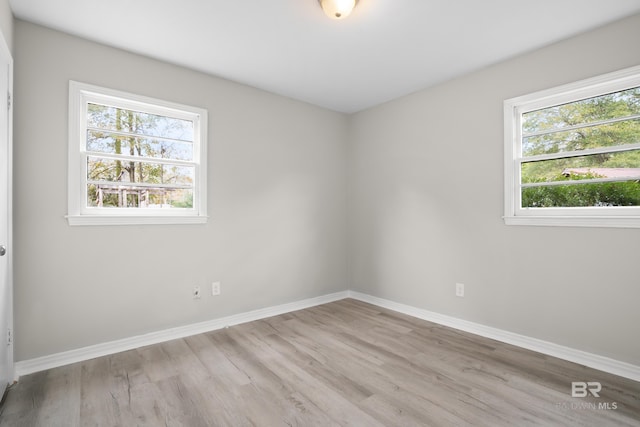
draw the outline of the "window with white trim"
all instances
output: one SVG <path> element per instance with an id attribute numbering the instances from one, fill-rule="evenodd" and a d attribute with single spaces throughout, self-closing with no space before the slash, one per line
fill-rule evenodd
<path id="1" fill-rule="evenodd" d="M 70 80 L 69 131 L 68 222 L 72 225 L 143 224 L 182 224 L 206 222 L 206 140 L 207 114 L 206 110 L 76 82 Z"/>
<path id="2" fill-rule="evenodd" d="M 505 224 L 526 225 L 640 227 L 640 66 L 504 101 L 505 149 Z"/>

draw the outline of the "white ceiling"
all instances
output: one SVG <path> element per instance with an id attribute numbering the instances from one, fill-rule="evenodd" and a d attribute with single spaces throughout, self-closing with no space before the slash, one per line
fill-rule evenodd
<path id="1" fill-rule="evenodd" d="M 640 11 L 640 0 L 360 0 L 352 15 L 341 21 L 329 20 L 315 0 L 9 0 L 16 17 L 89 39 L 205 72 L 341 112 L 355 112 L 469 72 Z"/>

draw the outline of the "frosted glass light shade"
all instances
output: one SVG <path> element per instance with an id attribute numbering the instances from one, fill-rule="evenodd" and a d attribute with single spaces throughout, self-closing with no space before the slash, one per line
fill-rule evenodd
<path id="1" fill-rule="evenodd" d="M 351 13 L 357 2 L 357 0 L 319 0 L 320 4 L 326 15 L 333 19 L 343 19 L 347 17 Z"/>

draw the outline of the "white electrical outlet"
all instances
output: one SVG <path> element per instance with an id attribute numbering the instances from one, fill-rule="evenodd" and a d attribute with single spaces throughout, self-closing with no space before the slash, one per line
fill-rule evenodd
<path id="1" fill-rule="evenodd" d="M 221 291 L 221 283 L 219 282 L 213 282 L 211 286 L 212 286 L 212 294 L 213 296 L 217 296 L 220 295 Z"/>
<path id="2" fill-rule="evenodd" d="M 464 297 L 464 284 L 458 283 L 456 283 L 456 289 L 455 287 L 456 296 L 459 297 Z"/>
<path id="3" fill-rule="evenodd" d="M 199 286 L 197 286 L 193 288 L 193 299 L 200 299 L 201 297 L 201 290 Z"/>

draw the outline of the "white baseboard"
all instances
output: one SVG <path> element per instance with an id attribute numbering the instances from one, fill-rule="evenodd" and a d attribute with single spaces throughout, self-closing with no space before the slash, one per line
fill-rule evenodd
<path id="1" fill-rule="evenodd" d="M 17 362 L 14 364 L 15 380 L 17 381 L 20 376 L 91 359 L 154 344 L 216 330 L 231 326 L 295 311 L 339 300 L 343 299 L 348 297 L 348 290 L 322 296 L 238 314 L 217 319 L 165 330 L 99 344 L 45 356 Z"/>
<path id="2" fill-rule="evenodd" d="M 307 308 L 347 298 L 355 299 L 425 320 L 548 355 L 634 380 L 640 382 L 640 366 L 630 364 L 609 358 L 503 330 L 464 320 L 353 291 L 343 291 L 336 293 L 257 310 L 194 324 L 123 339 L 18 362 L 14 365 L 15 380 L 24 375 L 90 359 L 215 330 Z"/>
<path id="3" fill-rule="evenodd" d="M 637 381 L 640 381 L 640 366 L 634 365 L 609 358 L 522 335 L 472 322 L 445 315 L 353 291 L 348 291 L 349 297 L 381 307 L 446 326 L 534 351 L 583 365 L 592 368 Z"/>

